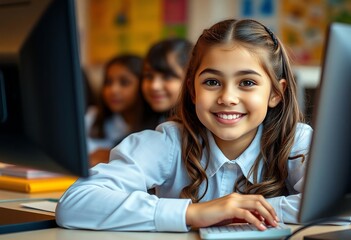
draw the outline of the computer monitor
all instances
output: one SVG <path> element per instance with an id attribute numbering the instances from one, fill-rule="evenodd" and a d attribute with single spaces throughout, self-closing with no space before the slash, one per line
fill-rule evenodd
<path id="1" fill-rule="evenodd" d="M 303 223 L 308 223 L 323 218 L 342 216 L 351 216 L 351 108 L 351 25 L 340 23 L 332 23 L 329 27 L 324 55 L 324 59 L 320 85 L 317 93 L 316 106 L 312 119 L 312 123 L 314 130 L 307 166 L 299 215 L 299 221 Z M 349 230 L 349 236 L 351 236 L 351 230 Z"/>
<path id="2" fill-rule="evenodd" d="M 88 162 L 84 123 L 84 112 L 85 106 L 82 73 L 79 58 L 79 49 L 76 23 L 75 0 L 0 0 L 0 162 L 26 166 L 61 173 L 84 177 L 88 176 Z"/>

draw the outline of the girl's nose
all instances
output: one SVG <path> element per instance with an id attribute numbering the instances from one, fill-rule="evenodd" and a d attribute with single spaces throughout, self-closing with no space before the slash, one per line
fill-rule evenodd
<path id="1" fill-rule="evenodd" d="M 158 76 L 155 76 L 152 80 L 150 84 L 152 89 L 157 90 L 157 89 L 161 89 L 163 84 L 162 78 Z"/>
<path id="2" fill-rule="evenodd" d="M 120 84 L 116 83 L 112 83 L 114 84 L 109 85 L 107 89 L 110 93 L 117 94 L 119 94 L 121 90 L 121 88 Z"/>
<path id="3" fill-rule="evenodd" d="M 219 97 L 218 98 L 218 104 L 223 104 L 229 106 L 233 105 L 237 105 L 240 102 L 239 97 L 237 91 L 234 90 L 229 88 L 224 88 Z"/>

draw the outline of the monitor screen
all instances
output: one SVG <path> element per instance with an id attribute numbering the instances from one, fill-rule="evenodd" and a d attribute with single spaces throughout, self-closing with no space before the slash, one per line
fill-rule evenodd
<path id="1" fill-rule="evenodd" d="M 299 216 L 300 222 L 305 223 L 328 217 L 351 216 L 351 126 L 350 122 L 351 116 L 351 46 L 350 42 L 351 36 L 351 25 L 340 23 L 332 23 L 329 28 L 323 61 L 321 80 L 316 99 L 317 107 L 314 112 L 312 122 L 314 130 L 306 174 Z"/>
<path id="2" fill-rule="evenodd" d="M 75 0 L 0 0 L 0 125 L 0 162 L 20 165 L 84 177 L 88 175 L 88 162 L 84 124 L 84 112 L 85 106 L 82 73 L 79 58 L 79 49 L 76 24 Z"/>

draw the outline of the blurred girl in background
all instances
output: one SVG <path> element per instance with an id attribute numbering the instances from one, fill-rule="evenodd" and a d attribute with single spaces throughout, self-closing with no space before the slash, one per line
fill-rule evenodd
<path id="1" fill-rule="evenodd" d="M 86 115 L 87 141 L 90 160 L 90 165 L 93 166 L 101 162 L 108 162 L 110 150 L 126 136 L 130 133 L 150 128 L 154 129 L 158 122 L 156 117 L 142 96 L 140 83 L 142 76 L 143 59 L 138 56 L 129 54 L 112 57 L 106 64 L 104 68 L 104 78 L 97 105 L 98 106 L 89 108 Z"/>
<path id="2" fill-rule="evenodd" d="M 143 93 L 146 100 L 154 111 L 159 114 L 159 122 L 163 122 L 172 114 L 171 111 L 177 102 L 181 87 L 183 81 L 193 45 L 188 40 L 179 38 L 173 38 L 160 41 L 153 45 L 151 47 L 148 52 L 144 61 L 142 88 Z"/>

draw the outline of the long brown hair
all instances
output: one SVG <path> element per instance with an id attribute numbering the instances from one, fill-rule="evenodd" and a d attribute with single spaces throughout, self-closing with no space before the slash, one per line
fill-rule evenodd
<path id="1" fill-rule="evenodd" d="M 194 47 L 187 72 L 185 81 L 182 88 L 179 104 L 177 110 L 178 121 L 184 124 L 182 142 L 182 159 L 192 182 L 181 191 L 180 198 L 191 198 L 194 203 L 200 201 L 206 193 L 208 182 L 205 170 L 210 160 L 208 158 L 205 168 L 201 166 L 200 159 L 203 154 L 210 156 L 209 143 L 205 126 L 200 122 L 196 114 L 193 100 L 195 96 L 194 84 L 195 74 L 207 49 L 216 44 L 234 43 L 244 47 L 258 58 L 261 65 L 272 81 L 272 90 L 280 96 L 282 100 L 275 108 L 269 108 L 263 124 L 263 132 L 260 147 L 260 152 L 249 174 L 253 176 L 253 185 L 249 182 L 247 178 L 243 177 L 237 180 L 233 185 L 234 191 L 261 194 L 266 197 L 280 196 L 286 192 L 285 181 L 288 175 L 287 165 L 288 159 L 302 157 L 298 156 L 289 157 L 293 144 L 297 123 L 302 120 L 302 115 L 299 109 L 296 94 L 296 82 L 293 75 L 287 53 L 279 39 L 266 27 L 257 21 L 248 19 L 238 20 L 231 19 L 222 21 L 203 31 Z M 258 165 L 263 160 L 263 172 L 262 181 L 258 183 Z M 278 82 L 281 78 L 287 81 L 285 91 L 281 90 Z M 199 187 L 204 181 L 206 185 L 205 192 L 199 194 Z"/>

